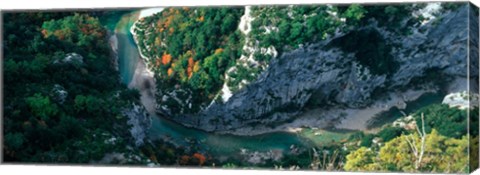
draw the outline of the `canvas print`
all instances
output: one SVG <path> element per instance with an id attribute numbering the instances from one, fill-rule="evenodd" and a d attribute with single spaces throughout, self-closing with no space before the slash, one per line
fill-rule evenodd
<path id="1" fill-rule="evenodd" d="M 36 164 L 190 168 L 373 172 L 469 173 L 478 167 L 479 20 L 479 8 L 468 2 L 392 3 L 388 4 L 330 4 L 160 7 L 140 9 L 11 10 L 2 12 L 2 164 Z"/>

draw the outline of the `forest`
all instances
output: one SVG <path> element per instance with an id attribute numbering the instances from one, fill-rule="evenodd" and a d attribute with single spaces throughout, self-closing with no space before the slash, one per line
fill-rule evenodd
<path id="1" fill-rule="evenodd" d="M 4 114 L 3 118 L 4 148 L 4 161 L 11 162 L 18 162 L 83 163 L 90 163 L 101 160 L 107 153 L 122 152 L 131 155 L 140 155 L 139 151 L 127 147 L 133 144 L 133 139 L 128 131 L 127 118 L 121 113 L 125 109 L 130 108 L 133 103 L 138 103 L 139 94 L 134 90 L 127 89 L 124 85 L 120 84 L 118 73 L 112 65 L 112 61 L 107 42 L 107 32 L 96 16 L 87 12 L 77 13 L 67 12 L 63 13 L 53 12 L 31 12 L 27 13 L 4 13 L 4 38 L 3 45 L 5 59 L 4 66 Z M 138 163 L 146 159 L 132 161 Z"/>

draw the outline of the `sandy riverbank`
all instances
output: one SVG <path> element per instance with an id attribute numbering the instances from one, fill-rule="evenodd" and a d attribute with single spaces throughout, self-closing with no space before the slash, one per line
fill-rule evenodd
<path id="1" fill-rule="evenodd" d="M 367 131 L 368 121 L 380 113 L 387 111 L 393 107 L 396 107 L 400 109 L 404 109 L 407 103 L 416 100 L 425 93 L 437 92 L 437 89 L 425 89 L 421 90 L 410 90 L 401 93 L 399 92 L 391 93 L 382 99 L 365 108 L 359 109 L 337 108 L 332 108 L 327 110 L 323 109 L 313 109 L 298 115 L 293 122 L 281 125 L 274 128 L 260 127 L 253 128 L 251 127 L 247 127 L 231 131 L 223 132 L 238 135 L 253 135 L 264 134 L 272 132 L 287 132 L 296 133 L 300 132 L 305 128 L 318 128 L 322 129 L 327 128 L 331 128 L 355 130 L 360 130 Z"/>
<path id="2" fill-rule="evenodd" d="M 290 132 L 296 132 L 301 131 L 301 127 L 315 127 L 320 128 L 328 126 L 334 126 L 339 129 L 344 129 L 367 130 L 368 121 L 380 113 L 387 111 L 393 107 L 397 107 L 399 109 L 405 109 L 407 103 L 417 100 L 421 96 L 426 93 L 433 93 L 438 92 L 438 89 L 428 88 L 427 89 L 417 90 L 411 90 L 401 93 L 390 93 L 387 98 L 378 101 L 366 108 L 360 109 L 333 109 L 326 111 L 319 109 L 315 109 L 302 114 L 292 123 L 287 127 L 285 129 Z M 447 87 L 447 93 L 453 93 L 465 91 L 467 90 L 467 79 L 463 78 L 457 78 Z M 340 120 L 336 120 L 341 115 Z"/>
<path id="3" fill-rule="evenodd" d="M 156 85 L 154 79 L 153 73 L 151 72 L 147 69 L 143 60 L 139 59 L 132 80 L 128 86 L 130 88 L 134 88 L 139 90 L 141 96 L 140 99 L 142 103 L 145 107 L 149 113 L 154 114 L 155 112 L 155 99 Z"/>
<path id="4" fill-rule="evenodd" d="M 138 60 L 136 69 L 132 79 L 128 87 L 131 88 L 135 88 L 139 90 L 141 95 L 140 99 L 142 103 L 150 114 L 155 114 L 155 110 L 156 100 L 155 102 L 156 84 L 154 78 L 154 73 L 148 69 L 144 61 L 149 59 L 142 54 L 140 49 L 137 44 L 137 48 L 141 59 Z M 139 19 L 161 12 L 164 8 L 148 8 L 150 9 L 145 9 L 138 12 L 138 19 Z M 130 29 L 130 33 L 131 32 L 136 43 L 138 43 L 137 37 L 134 31 L 135 25 L 138 22 L 135 22 Z"/>
<path id="5" fill-rule="evenodd" d="M 378 101 L 369 107 L 362 109 L 348 109 L 343 111 L 346 113 L 345 119 L 344 117 L 336 127 L 336 128 L 343 129 L 367 130 L 368 121 L 377 115 L 383 112 L 387 111 L 393 107 L 397 107 L 399 109 L 405 109 L 408 102 L 414 101 L 424 94 L 427 93 L 434 93 L 438 90 L 434 89 L 427 89 L 425 90 L 409 90 L 403 93 L 393 93 L 389 94 L 388 100 L 382 100 Z"/>

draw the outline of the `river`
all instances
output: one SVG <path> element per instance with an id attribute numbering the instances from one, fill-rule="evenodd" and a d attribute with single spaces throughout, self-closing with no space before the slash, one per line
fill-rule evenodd
<path id="1" fill-rule="evenodd" d="M 106 26 L 115 33 L 118 43 L 118 66 L 122 82 L 130 87 L 139 89 L 142 96 L 142 102 L 153 117 L 152 125 L 149 134 L 150 139 L 162 139 L 169 140 L 178 145 L 188 145 L 193 139 L 197 142 L 200 149 L 207 151 L 211 154 L 224 155 L 229 155 L 237 153 L 242 149 L 262 152 L 272 150 L 288 151 L 292 145 L 310 147 L 314 146 L 319 143 L 313 140 L 323 136 L 317 136 L 317 134 L 312 134 L 311 130 L 307 130 L 298 133 L 286 132 L 276 132 L 253 136 L 237 136 L 225 134 L 219 134 L 209 133 L 195 129 L 189 128 L 174 122 L 165 119 L 156 115 L 153 106 L 155 100 L 151 90 L 141 87 L 142 82 L 138 83 L 132 81 L 136 72 L 145 67 L 143 61 L 140 57 L 136 44 L 130 31 L 131 27 L 138 18 L 140 11 L 137 10 L 126 13 L 119 13 L 123 16 L 113 16 L 114 20 L 107 20 L 110 22 Z M 435 96 L 434 100 L 429 100 L 421 97 L 421 102 L 412 102 L 416 105 L 424 106 L 438 101 Z"/>
<path id="2" fill-rule="evenodd" d="M 226 155 L 236 153 L 243 149 L 258 151 L 281 150 L 288 150 L 291 145 L 302 146 L 311 146 L 311 142 L 301 137 L 294 133 L 284 132 L 280 132 L 251 136 L 237 136 L 225 134 L 219 134 L 209 133 L 195 129 L 186 127 L 158 116 L 153 111 L 149 113 L 153 116 L 152 127 L 150 128 L 149 137 L 152 139 L 164 139 L 169 140 L 178 145 L 188 145 L 191 140 L 197 140 L 200 148 L 207 151 L 212 154 L 219 154 Z M 118 42 L 118 59 L 119 70 L 122 82 L 130 87 L 136 70 L 139 64 L 143 64 L 140 58 L 136 44 L 130 31 L 130 28 L 138 17 L 138 11 L 134 11 L 129 13 L 124 14 L 114 26 L 116 35 Z M 132 87 L 139 89 L 142 95 L 142 88 Z M 151 104 L 143 104 L 148 107 Z"/>

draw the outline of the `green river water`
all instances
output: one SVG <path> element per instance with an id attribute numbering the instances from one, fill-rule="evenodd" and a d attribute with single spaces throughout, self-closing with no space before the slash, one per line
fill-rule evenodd
<path id="1" fill-rule="evenodd" d="M 283 150 L 284 151 L 289 149 L 291 145 L 310 147 L 315 145 L 311 135 L 303 132 L 297 134 L 286 132 L 276 132 L 253 136 L 238 136 L 222 134 L 217 134 L 209 133 L 194 129 L 185 127 L 182 125 L 167 120 L 160 117 L 154 116 L 149 135 L 150 139 L 167 139 L 179 145 L 188 145 L 190 140 L 196 140 L 200 149 L 205 150 L 212 154 L 227 155 L 238 153 L 242 148 L 255 151 Z M 122 17 L 116 16 L 109 19 L 106 25 L 110 30 L 115 29 L 115 33 L 118 39 L 118 59 L 120 75 L 123 83 L 128 85 L 132 79 L 137 63 L 140 58 L 137 47 L 130 32 L 130 28 L 137 18 L 138 11 L 126 13 L 120 13 Z M 434 96 L 426 96 L 414 102 L 415 106 L 423 106 L 431 103 L 435 103 L 439 100 Z M 312 132 L 307 129 L 306 132 Z"/>

